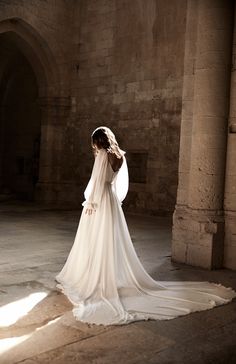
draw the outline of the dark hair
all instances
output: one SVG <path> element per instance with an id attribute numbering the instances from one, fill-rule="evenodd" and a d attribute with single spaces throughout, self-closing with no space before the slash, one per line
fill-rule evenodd
<path id="1" fill-rule="evenodd" d="M 102 128 L 98 128 L 93 132 L 92 137 L 92 144 L 97 146 L 99 149 L 102 148 L 108 150 L 110 146 L 110 141 L 109 143 L 108 137 L 106 133 L 104 128 L 100 127 Z"/>
<path id="2" fill-rule="evenodd" d="M 109 153 L 115 154 L 118 158 L 121 158 L 125 153 L 124 151 L 120 149 L 115 137 L 114 133 L 108 127 L 102 126 L 95 129 L 91 136 L 92 142 L 92 146 L 95 150 L 96 146 L 99 149 L 103 148 L 104 149 Z"/>

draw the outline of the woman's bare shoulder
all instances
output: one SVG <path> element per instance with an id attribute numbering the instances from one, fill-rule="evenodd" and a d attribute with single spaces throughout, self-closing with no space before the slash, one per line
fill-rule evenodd
<path id="1" fill-rule="evenodd" d="M 123 161 L 123 157 L 119 158 L 113 153 L 108 152 L 108 160 L 114 172 L 116 172 L 121 168 Z"/>

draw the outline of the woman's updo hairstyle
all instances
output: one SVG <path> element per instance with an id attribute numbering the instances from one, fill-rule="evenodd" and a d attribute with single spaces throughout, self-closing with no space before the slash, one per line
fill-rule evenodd
<path id="1" fill-rule="evenodd" d="M 92 140 L 92 146 L 95 150 L 97 146 L 97 148 L 99 149 L 103 148 L 104 149 L 109 153 L 115 154 L 117 158 L 122 158 L 122 157 L 125 153 L 124 151 L 119 148 L 118 142 L 117 142 L 114 134 L 108 127 L 102 126 L 97 128 L 96 128 L 92 134 L 91 138 Z"/>

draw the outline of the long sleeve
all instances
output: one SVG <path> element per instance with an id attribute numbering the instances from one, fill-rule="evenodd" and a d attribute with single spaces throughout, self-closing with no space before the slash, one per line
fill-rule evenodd
<path id="1" fill-rule="evenodd" d="M 95 159 L 92 171 L 91 177 L 87 186 L 84 193 L 85 200 L 82 205 L 85 206 L 90 206 L 96 209 L 99 205 L 103 194 L 106 178 L 107 166 L 108 162 L 107 153 L 104 149 L 100 149 Z"/>

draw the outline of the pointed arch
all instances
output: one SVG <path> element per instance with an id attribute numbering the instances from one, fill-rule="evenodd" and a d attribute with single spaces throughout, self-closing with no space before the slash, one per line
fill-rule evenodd
<path id="1" fill-rule="evenodd" d="M 30 63 L 34 71 L 37 78 L 39 89 L 39 97 L 45 97 L 60 96 L 60 75 L 57 63 L 47 43 L 33 27 L 22 19 L 14 17 L 12 18 L 6 19 L 0 22 L 0 35 L 5 34 L 10 41 L 13 42 L 24 55 Z"/>

